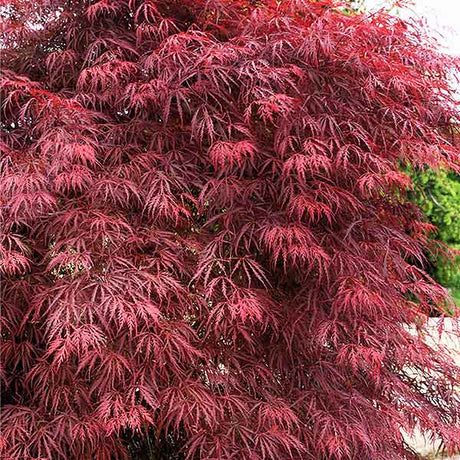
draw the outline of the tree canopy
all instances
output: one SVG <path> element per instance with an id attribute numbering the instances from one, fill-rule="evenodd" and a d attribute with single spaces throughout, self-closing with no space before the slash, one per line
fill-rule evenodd
<path id="1" fill-rule="evenodd" d="M 427 254 L 443 251 L 430 237 L 433 228 L 410 198 L 411 178 L 398 167 L 459 169 L 459 149 L 451 141 L 459 114 L 449 79 L 455 61 L 440 53 L 421 28 L 384 13 L 345 16 L 340 3 L 329 0 L 100 0 L 4 0 L 2 6 L 3 25 L 0 87 L 1 109 L 1 169 L 2 373 L 2 456 L 9 459 L 109 459 L 141 456 L 217 460 L 327 459 L 332 460 L 373 460 L 417 458 L 400 434 L 420 425 L 422 432 L 440 437 L 447 451 L 453 452 L 460 441 L 460 370 L 447 355 L 423 342 L 428 316 L 451 302 L 447 291 L 427 274 Z"/>

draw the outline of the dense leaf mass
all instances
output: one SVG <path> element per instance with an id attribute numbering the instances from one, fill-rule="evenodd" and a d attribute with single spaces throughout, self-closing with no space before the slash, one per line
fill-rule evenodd
<path id="1" fill-rule="evenodd" d="M 414 455 L 401 438 L 400 427 L 410 432 L 418 422 L 423 431 L 439 436 L 451 452 L 460 442 L 459 370 L 448 357 L 422 341 L 428 312 L 449 302 L 446 292 L 423 271 L 425 251 L 436 250 L 421 212 L 405 198 L 411 182 L 398 166 L 458 168 L 458 151 L 450 141 L 457 113 L 448 80 L 455 63 L 439 53 L 420 28 L 385 14 L 346 16 L 333 1 L 211 0 L 4 0 L 0 94 L 2 102 L 1 219 L 3 429 L 0 443 L 4 459 L 108 459 L 132 457 L 142 450 L 158 458 L 233 460 L 317 459 L 346 460 L 408 459 Z"/>

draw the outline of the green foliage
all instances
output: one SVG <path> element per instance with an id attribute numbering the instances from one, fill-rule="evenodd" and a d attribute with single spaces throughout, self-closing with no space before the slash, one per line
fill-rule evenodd
<path id="1" fill-rule="evenodd" d="M 343 10 L 342 10 L 345 14 L 350 15 L 358 13 L 363 12 L 365 5 L 365 0 L 346 0 L 349 5 L 349 6 L 343 8 Z"/>
<path id="2" fill-rule="evenodd" d="M 460 222 L 459 218 L 460 212 L 460 177 L 454 173 L 443 170 L 438 171 L 428 170 L 413 175 L 417 189 L 416 192 L 416 201 L 421 207 L 431 222 L 438 227 L 440 239 L 450 245 L 455 245 L 460 243 Z"/>
<path id="3" fill-rule="evenodd" d="M 422 209 L 431 223 L 438 228 L 437 238 L 453 249 L 460 250 L 460 175 L 442 170 L 437 171 L 431 170 L 424 171 L 409 171 L 414 183 L 413 199 Z M 460 257 L 456 257 L 456 263 L 440 258 L 434 262 L 434 275 L 439 282 L 449 288 L 458 305 L 460 305 L 460 272 L 459 267 Z"/>

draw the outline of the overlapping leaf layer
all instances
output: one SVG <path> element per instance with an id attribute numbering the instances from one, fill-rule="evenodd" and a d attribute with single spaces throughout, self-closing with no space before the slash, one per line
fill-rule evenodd
<path id="1" fill-rule="evenodd" d="M 371 16 L 346 16 L 333 1 L 139 0 L 51 0 L 3 2 L 2 74 L 0 84 L 2 105 L 1 220 L 3 410 L 2 451 L 4 459 L 113 459 L 148 453 L 154 458 L 278 460 L 289 459 L 373 460 L 413 458 L 399 431 L 416 426 L 440 436 L 450 451 L 460 442 L 459 368 L 408 330 L 410 324 L 422 331 L 429 312 L 446 304 L 446 292 L 423 272 L 424 253 L 437 249 L 427 237 L 432 228 L 405 196 L 411 180 L 399 171 L 398 165 L 458 168 L 458 151 L 450 142 L 457 114 L 448 79 L 454 63 L 439 53 L 419 28 L 382 13 Z"/>

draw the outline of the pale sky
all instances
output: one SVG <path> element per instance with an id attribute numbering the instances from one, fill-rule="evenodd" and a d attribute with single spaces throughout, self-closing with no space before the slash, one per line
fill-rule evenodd
<path id="1" fill-rule="evenodd" d="M 425 17 L 429 26 L 443 35 L 437 38 L 443 46 L 445 46 L 449 53 L 460 56 L 460 0 L 412 0 L 413 4 L 409 9 L 405 8 L 398 13 L 402 16 L 406 16 L 417 15 Z M 390 0 L 366 0 L 369 9 L 372 10 L 381 7 L 395 3 Z"/>

